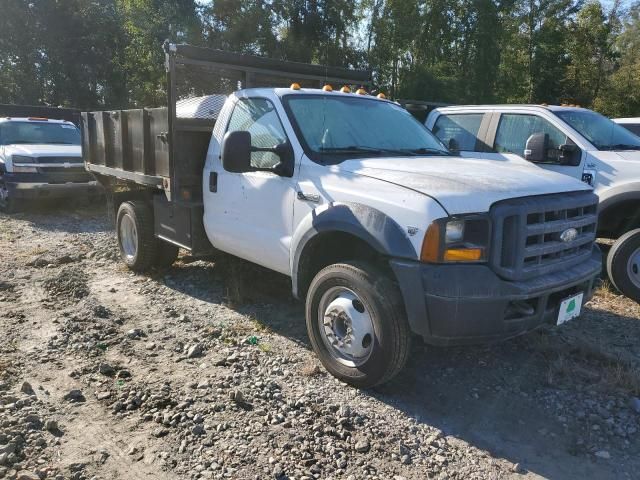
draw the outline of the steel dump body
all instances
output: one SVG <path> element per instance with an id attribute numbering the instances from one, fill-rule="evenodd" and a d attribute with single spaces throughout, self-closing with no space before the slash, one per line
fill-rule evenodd
<path id="1" fill-rule="evenodd" d="M 153 195 L 156 236 L 197 253 L 210 249 L 202 223 L 203 210 L 202 197 L 202 172 L 213 128 L 224 100 L 228 94 L 240 88 L 289 86 L 294 81 L 303 86 L 317 88 L 329 82 L 337 85 L 368 86 L 371 80 L 371 72 L 284 61 L 184 45 L 165 44 L 167 83 L 167 105 L 159 108 L 89 112 L 82 113 L 83 153 L 86 170 L 93 172 L 104 185 L 114 186 L 120 184 Z"/>

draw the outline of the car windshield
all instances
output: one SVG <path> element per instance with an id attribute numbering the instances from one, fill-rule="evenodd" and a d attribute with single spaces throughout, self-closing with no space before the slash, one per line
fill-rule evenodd
<path id="1" fill-rule="evenodd" d="M 80 132 L 74 125 L 61 123 L 52 123 L 41 121 L 11 121 L 0 123 L 0 145 L 29 144 L 49 144 L 72 145 L 80 145 L 81 141 Z"/>
<path id="2" fill-rule="evenodd" d="M 438 139 L 404 109 L 390 102 L 341 94 L 331 95 L 311 95 L 290 95 L 285 98 L 285 105 L 298 134 L 302 139 L 306 152 L 313 160 L 328 164 L 338 163 L 349 158 L 360 156 L 409 156 L 450 155 L 449 151 Z"/>
<path id="3" fill-rule="evenodd" d="M 598 150 L 640 150 L 640 138 L 618 124 L 603 116 L 595 112 L 587 110 L 564 110 L 553 112 L 559 117 L 590 141 Z"/>

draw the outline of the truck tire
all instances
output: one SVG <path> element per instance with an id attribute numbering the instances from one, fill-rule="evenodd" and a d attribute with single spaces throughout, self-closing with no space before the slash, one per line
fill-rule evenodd
<path id="1" fill-rule="evenodd" d="M 607 257 L 607 271 L 609 278 L 615 287 L 623 294 L 636 302 L 640 303 L 640 229 L 636 229 L 626 233 L 617 240 L 612 247 Z"/>
<path id="2" fill-rule="evenodd" d="M 17 210 L 15 202 L 15 199 L 11 198 L 4 182 L 0 179 L 0 212 L 9 214 L 10 213 L 15 213 Z"/>
<path id="3" fill-rule="evenodd" d="M 142 272 L 154 265 L 158 257 L 159 243 L 154 234 L 153 213 L 149 205 L 140 201 L 129 201 L 121 204 L 118 210 L 116 222 L 116 231 L 121 258 L 131 270 Z"/>
<path id="4" fill-rule="evenodd" d="M 411 333 L 408 326 L 400 293 L 397 287 L 385 273 L 367 263 L 353 261 L 328 266 L 319 272 L 312 281 L 307 294 L 306 305 L 306 325 L 313 349 L 326 369 L 337 378 L 358 388 L 369 388 L 389 381 L 403 368 L 408 358 L 411 341 Z"/>

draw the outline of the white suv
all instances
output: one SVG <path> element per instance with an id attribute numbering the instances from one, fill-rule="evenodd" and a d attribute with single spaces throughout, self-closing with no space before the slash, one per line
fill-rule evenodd
<path id="1" fill-rule="evenodd" d="M 607 266 L 609 277 L 617 288 L 632 299 L 640 302 L 640 137 L 596 112 L 577 107 L 535 105 L 490 105 L 486 106 L 460 106 L 440 108 L 431 112 L 425 123 L 445 144 L 462 155 L 521 167 L 532 172 L 540 168 L 562 173 L 580 179 L 593 187 L 600 198 L 598 237 L 617 239 L 608 256 Z"/>

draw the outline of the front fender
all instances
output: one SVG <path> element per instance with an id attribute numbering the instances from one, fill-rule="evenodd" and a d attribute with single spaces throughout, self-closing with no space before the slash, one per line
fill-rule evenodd
<path id="1" fill-rule="evenodd" d="M 364 241 L 380 254 L 391 257 L 414 260 L 418 258 L 415 248 L 400 225 L 394 220 L 379 210 L 365 205 L 354 203 L 329 203 L 318 208 L 308 214 L 298 225 L 292 238 L 290 264 L 294 297 L 298 295 L 298 271 L 301 259 L 305 248 L 314 237 L 323 232 L 338 232 L 347 233 L 359 238 Z"/>
<path id="2" fill-rule="evenodd" d="M 599 205 L 600 209 L 600 213 L 614 205 L 629 200 L 640 200 L 640 182 L 630 182 L 612 187 L 605 190 L 599 191 L 597 193 L 600 199 Z"/>

